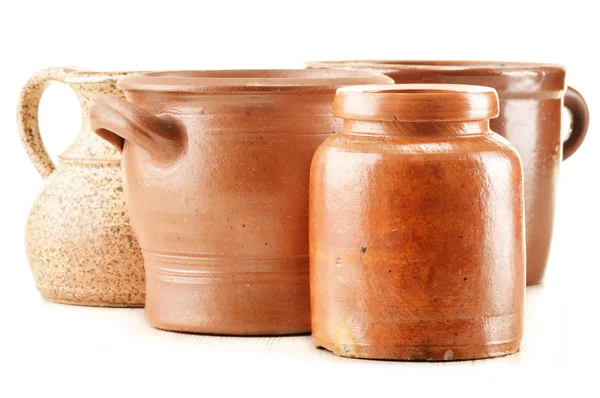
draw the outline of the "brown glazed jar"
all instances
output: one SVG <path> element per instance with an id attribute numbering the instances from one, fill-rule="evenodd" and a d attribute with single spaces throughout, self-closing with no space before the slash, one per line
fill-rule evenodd
<path id="1" fill-rule="evenodd" d="M 574 153 L 584 140 L 589 122 L 589 113 L 585 101 L 577 91 L 565 85 L 565 68 L 559 65 L 526 63 L 455 61 L 335 61 L 308 64 L 314 68 L 337 68 L 381 72 L 393 78 L 396 83 L 446 83 L 488 86 L 496 89 L 500 100 L 499 117 L 491 121 L 491 129 L 506 138 L 517 148 L 523 163 L 525 187 L 527 260 L 527 285 L 534 285 L 542 282 L 548 259 L 552 235 L 555 203 L 555 198 L 560 162 Z M 563 105 L 571 110 L 573 117 L 570 135 L 563 144 L 561 136 L 561 112 Z"/>
<path id="2" fill-rule="evenodd" d="M 130 224 L 125 204 L 121 174 L 121 157 L 118 151 L 91 131 L 88 121 L 90 105 L 98 95 L 109 94 L 122 97 L 123 93 L 116 86 L 116 80 L 132 72 L 96 72 L 70 68 L 47 68 L 36 73 L 28 80 L 20 94 L 17 115 L 19 131 L 26 153 L 46 183 L 34 202 L 25 228 L 27 257 L 38 290 L 44 299 L 65 304 L 120 307 L 140 307 L 144 305 L 144 271 L 142 255 Z M 67 150 L 59 156 L 59 163 L 55 165 L 46 151 L 38 123 L 38 108 L 41 97 L 46 87 L 55 82 L 66 84 L 75 92 L 81 108 L 82 122 L 79 133 Z"/>
<path id="3" fill-rule="evenodd" d="M 505 139 L 489 130 L 489 119 L 498 116 L 497 94 L 492 88 L 461 85 L 376 85 L 338 89 L 334 104 L 334 114 L 344 119 L 343 131 L 327 139 L 317 150 L 312 161 L 310 187 L 310 272 L 313 339 L 316 346 L 324 347 L 341 356 L 382 359 L 423 360 L 448 360 L 494 357 L 516 352 L 522 339 L 525 284 L 525 257 L 522 171 L 518 153 Z"/>
<path id="4" fill-rule="evenodd" d="M 108 96 L 98 98 L 91 109 L 91 124 L 98 134 L 122 150 L 126 200 L 134 229 L 143 253 L 146 273 L 146 317 L 152 326 L 175 331 L 240 335 L 292 334 L 310 332 L 308 269 L 308 189 L 310 162 L 315 149 L 328 135 L 340 131 L 342 122 L 333 117 L 331 106 L 336 88 L 343 86 L 368 83 L 388 83 L 393 81 L 384 75 L 353 71 L 302 70 L 190 71 L 146 74 L 124 78 L 118 84 L 129 102 Z"/>

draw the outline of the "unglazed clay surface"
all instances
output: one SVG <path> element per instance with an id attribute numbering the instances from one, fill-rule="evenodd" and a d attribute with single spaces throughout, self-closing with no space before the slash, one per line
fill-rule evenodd
<path id="1" fill-rule="evenodd" d="M 415 360 L 456 360 L 499 356 L 517 352 L 522 338 L 525 285 L 525 257 L 522 171 L 517 152 L 506 140 L 490 131 L 488 119 L 497 115 L 497 96 L 491 88 L 451 85 L 354 86 L 337 92 L 334 107 L 334 114 L 345 119 L 343 131 L 328 138 L 317 150 L 312 161 L 310 185 L 310 270 L 313 343 L 343 356 L 363 358 Z"/>
<path id="2" fill-rule="evenodd" d="M 88 119 L 91 102 L 101 93 L 122 97 L 122 92 L 116 88 L 116 80 L 126 73 L 97 73 L 74 69 L 50 68 L 35 74 L 24 86 L 19 100 L 18 115 L 18 126 L 24 146 L 35 167 L 45 179 L 44 186 L 34 203 L 26 224 L 26 252 L 37 288 L 44 299 L 61 303 L 100 306 L 143 306 L 145 293 L 143 260 L 126 211 L 120 165 L 120 153 L 90 131 Z M 82 125 L 78 136 L 71 146 L 60 156 L 60 164 L 55 167 L 44 146 L 40 134 L 37 117 L 38 105 L 44 89 L 53 82 L 66 83 L 73 89 L 81 105 Z"/>
<path id="3" fill-rule="evenodd" d="M 212 71 L 155 73 L 122 79 L 119 83 L 129 102 L 106 96 L 97 99 L 91 111 L 92 128 L 101 136 L 123 151 L 126 197 L 133 225 L 144 255 L 147 284 L 146 316 L 151 325 L 161 329 L 218 334 L 251 335 L 303 333 L 310 331 L 308 264 L 308 185 L 310 162 L 315 149 L 328 135 L 340 131 L 341 122 L 333 117 L 331 105 L 336 87 L 353 84 L 393 82 L 387 76 L 370 73 L 290 70 L 286 71 Z"/>
<path id="4" fill-rule="evenodd" d="M 575 152 L 584 139 L 589 121 L 588 109 L 581 95 L 574 89 L 565 87 L 565 70 L 562 66 L 545 64 L 446 61 L 337 61 L 333 62 L 319 62 L 308 64 L 314 68 L 338 68 L 356 70 L 378 71 L 392 77 L 396 83 L 450 83 L 469 84 L 493 87 L 497 90 L 500 100 L 500 116 L 490 122 L 492 130 L 506 138 L 517 148 L 523 164 L 525 187 L 527 250 L 527 285 L 533 285 L 542 282 L 549 254 L 553 226 L 556 189 L 560 163 Z M 573 122 L 570 137 L 563 143 L 561 137 L 561 113 L 563 103 L 573 112 Z"/>

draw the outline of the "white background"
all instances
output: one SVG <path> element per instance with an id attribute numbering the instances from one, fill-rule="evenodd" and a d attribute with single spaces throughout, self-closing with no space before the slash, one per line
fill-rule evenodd
<path id="1" fill-rule="evenodd" d="M 309 1 L 181 2 L 173 0 L 161 2 L 92 1 L 53 1 L 4 1 L 0 15 L 1 70 L 0 109 L 1 143 L 0 246 L 0 398 L 34 393 L 38 396 L 221 396 L 234 391 L 237 395 L 370 396 L 376 393 L 388 395 L 521 395 L 551 391 L 582 396 L 598 396 L 599 346 L 600 217 L 598 196 L 600 135 L 596 128 L 600 98 L 598 62 L 599 20 L 592 1 L 439 1 L 341 2 Z M 305 60 L 348 59 L 461 59 L 552 62 L 567 65 L 569 83 L 586 97 L 592 116 L 588 137 L 578 152 L 562 165 L 553 248 L 545 285 L 528 289 L 525 339 L 521 353 L 500 359 L 436 364 L 342 359 L 313 348 L 309 336 L 278 338 L 234 338 L 186 335 L 155 331 L 143 323 L 142 310 L 96 309 L 56 305 L 42 301 L 35 289 L 24 252 L 24 225 L 30 206 L 43 183 L 23 151 L 16 129 L 15 110 L 19 89 L 34 71 L 49 66 L 79 66 L 99 71 L 112 70 L 241 68 L 301 68 Z M 78 105 L 68 87 L 54 86 L 48 88 L 40 109 L 41 127 L 49 151 L 56 156 L 72 141 L 79 127 Z"/>

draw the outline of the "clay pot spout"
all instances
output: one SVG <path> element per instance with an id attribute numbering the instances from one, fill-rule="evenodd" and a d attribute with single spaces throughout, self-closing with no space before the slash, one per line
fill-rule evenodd
<path id="1" fill-rule="evenodd" d="M 147 151 L 155 161 L 162 163 L 170 163 L 177 159 L 183 151 L 185 142 L 184 128 L 173 118 L 168 115 L 154 115 L 122 99 L 104 95 L 98 97 L 94 102 L 90 110 L 90 126 L 95 133 L 121 151 L 123 150 L 124 142 L 127 141 Z"/>

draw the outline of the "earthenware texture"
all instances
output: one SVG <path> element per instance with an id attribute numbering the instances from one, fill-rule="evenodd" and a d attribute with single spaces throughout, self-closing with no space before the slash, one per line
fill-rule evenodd
<path id="1" fill-rule="evenodd" d="M 102 93 L 122 97 L 122 92 L 116 88 L 116 80 L 127 73 L 100 73 L 68 68 L 49 68 L 36 73 L 25 85 L 20 95 L 17 115 L 19 131 L 26 151 L 32 162 L 46 182 L 35 201 L 26 224 L 26 252 L 37 288 L 44 299 L 60 303 L 99 306 L 143 306 L 145 294 L 143 260 L 126 211 L 120 167 L 120 154 L 111 146 L 91 132 L 88 121 L 89 108 L 93 100 Z M 38 106 L 45 88 L 53 82 L 68 84 L 75 93 L 81 106 L 82 122 L 79 134 L 70 147 L 59 156 L 60 162 L 55 167 L 44 146 L 38 124 Z"/>
<path id="2" fill-rule="evenodd" d="M 415 360 L 454 360 L 493 357 L 517 352 L 522 339 L 525 284 L 525 253 L 522 169 L 517 152 L 505 139 L 489 130 L 489 119 L 498 115 L 497 92 L 487 87 L 452 85 L 384 85 L 355 87 L 338 90 L 334 104 L 334 114 L 344 119 L 343 131 L 328 138 L 317 150 L 312 161 L 310 184 L 310 272 L 313 339 L 316 346 L 324 347 L 338 355 L 361 358 Z"/>
<path id="3" fill-rule="evenodd" d="M 157 73 L 123 78 L 118 84 L 129 102 L 109 96 L 98 97 L 90 115 L 93 130 L 123 151 L 126 200 L 145 261 L 147 285 L 146 316 L 151 325 L 162 329 L 217 334 L 252 335 L 304 333 L 310 331 L 308 264 L 308 185 L 310 162 L 315 149 L 328 135 L 340 131 L 341 122 L 333 117 L 331 105 L 336 87 L 354 84 L 393 82 L 384 75 L 352 71 L 209 71 Z"/>
<path id="4" fill-rule="evenodd" d="M 500 101 L 500 116 L 491 121 L 491 129 L 506 138 L 517 148 L 523 163 L 525 187 L 527 250 L 527 285 L 533 285 L 542 282 L 548 260 L 552 235 L 557 183 L 561 161 L 572 155 L 582 143 L 587 131 L 589 113 L 585 101 L 577 91 L 565 85 L 565 68 L 559 65 L 543 64 L 446 61 L 340 61 L 310 63 L 313 68 L 336 68 L 377 71 L 392 77 L 396 83 L 453 83 L 489 86 L 497 90 Z M 563 105 L 571 110 L 573 117 L 570 135 L 563 144 L 561 137 L 561 116 Z"/>

